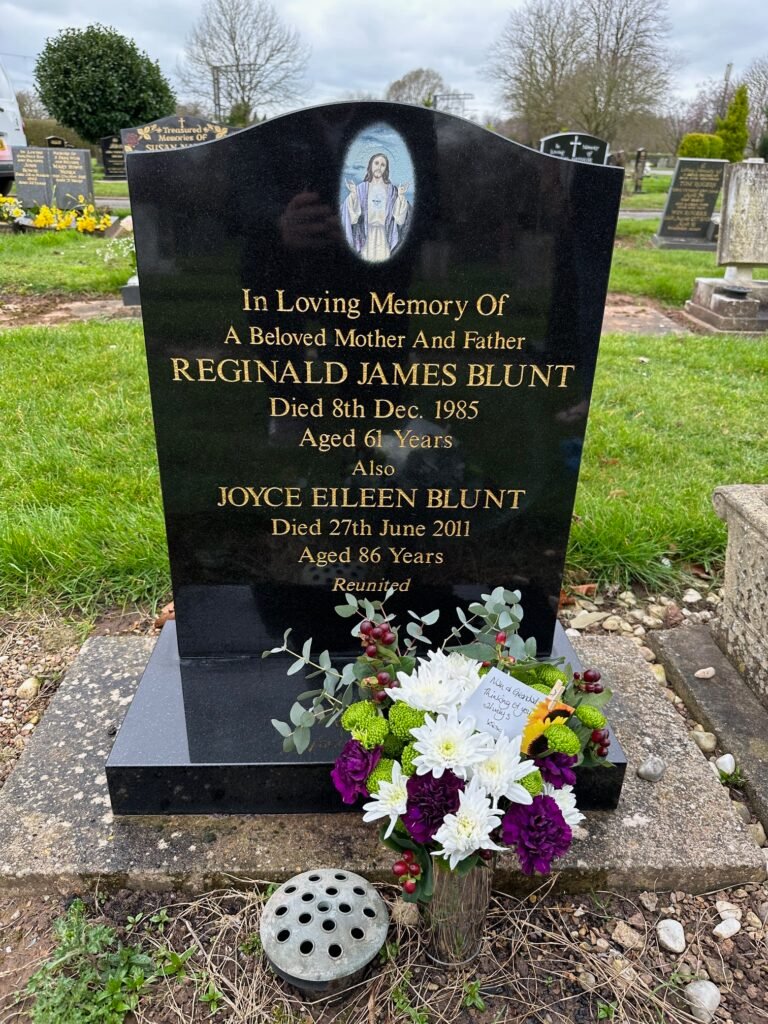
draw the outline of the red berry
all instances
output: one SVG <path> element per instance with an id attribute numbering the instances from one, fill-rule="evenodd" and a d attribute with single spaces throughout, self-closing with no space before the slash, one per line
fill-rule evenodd
<path id="1" fill-rule="evenodd" d="M 393 873 L 397 876 L 401 876 L 408 873 L 408 865 L 402 860 L 398 860 L 393 864 L 392 869 Z"/>
<path id="2" fill-rule="evenodd" d="M 365 653 L 369 658 L 373 658 L 377 656 L 378 652 L 377 646 L 374 644 L 370 644 L 365 648 Z"/>
<path id="3" fill-rule="evenodd" d="M 415 855 L 413 851 L 409 849 L 405 849 L 402 854 L 402 860 L 406 862 L 406 863 L 410 863 L 414 861 Z"/>
<path id="4" fill-rule="evenodd" d="M 391 632 L 386 632 L 382 637 L 382 643 L 386 646 L 392 645 L 395 641 L 395 635 Z"/>
<path id="5" fill-rule="evenodd" d="M 577 672 L 573 672 L 573 677 L 574 681 L 577 681 L 581 679 L 581 673 Z"/>
<path id="6" fill-rule="evenodd" d="M 594 730 L 591 734 L 591 741 L 596 744 L 600 745 L 602 742 L 604 737 L 603 734 L 603 730 Z"/>
<path id="7" fill-rule="evenodd" d="M 596 683 L 600 681 L 601 677 L 601 673 L 595 669 L 591 668 L 586 670 L 583 674 L 584 681 L 590 683 Z"/>
<path id="8" fill-rule="evenodd" d="M 598 694 L 604 692 L 604 687 L 599 683 L 595 683 L 593 686 L 592 692 Z"/>
<path id="9" fill-rule="evenodd" d="M 418 863 L 414 861 L 409 864 L 408 869 L 411 876 L 418 877 L 421 873 L 421 867 Z"/>
<path id="10" fill-rule="evenodd" d="M 492 665 L 490 661 L 483 661 L 482 663 L 482 667 L 484 668 L 488 668 Z"/>
<path id="11" fill-rule="evenodd" d="M 597 752 L 598 756 L 603 758 L 607 756 L 609 750 L 608 746 L 603 745 L 598 748 Z"/>
<path id="12" fill-rule="evenodd" d="M 402 886 L 403 890 L 410 895 L 414 894 L 417 888 L 417 884 L 415 880 L 410 878 L 403 881 Z"/>
<path id="13" fill-rule="evenodd" d="M 376 626 L 371 630 L 370 634 L 372 638 L 377 640 L 381 639 L 385 632 L 385 630 L 380 626 Z"/>
<path id="14" fill-rule="evenodd" d="M 377 703 L 381 703 L 388 698 L 386 694 L 383 690 L 378 690 L 372 694 L 372 700 Z"/>
<path id="15" fill-rule="evenodd" d="M 373 623 L 371 621 L 366 619 L 361 623 L 359 631 L 363 636 L 369 635 L 374 627 Z"/>
<path id="16" fill-rule="evenodd" d="M 496 643 L 502 645 L 506 643 L 507 636 L 504 631 L 501 631 L 496 634 Z"/>
<path id="17" fill-rule="evenodd" d="M 387 671 L 382 671 L 377 674 L 377 679 L 378 683 L 382 686 L 387 686 L 392 682 L 391 677 Z"/>
<path id="18" fill-rule="evenodd" d="M 488 861 L 492 860 L 494 855 L 494 851 L 485 849 L 481 849 L 479 852 L 479 855 L 483 860 Z"/>

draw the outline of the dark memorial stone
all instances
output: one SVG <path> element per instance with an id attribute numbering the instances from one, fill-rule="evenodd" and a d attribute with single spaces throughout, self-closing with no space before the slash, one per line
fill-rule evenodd
<path id="1" fill-rule="evenodd" d="M 70 144 L 62 137 L 53 135 L 46 137 L 46 143 L 49 148 L 63 148 L 70 147 Z"/>
<path id="2" fill-rule="evenodd" d="M 14 172 L 17 198 L 22 207 L 26 209 L 52 204 L 53 193 L 47 149 L 42 147 L 14 147 L 13 152 Z"/>
<path id="3" fill-rule="evenodd" d="M 14 149 L 14 168 L 17 196 L 22 206 L 28 208 L 45 205 L 55 205 L 64 211 L 79 206 L 81 195 L 87 203 L 93 200 L 93 186 L 90 151 L 85 149 L 64 148 L 20 147 Z"/>
<path id="4" fill-rule="evenodd" d="M 658 248 L 675 248 L 697 250 L 713 250 L 717 248 L 712 217 L 717 199 L 722 187 L 724 170 L 728 164 L 727 160 L 700 158 L 680 158 L 677 162 L 671 187 L 667 197 L 658 234 L 652 240 Z"/>
<path id="5" fill-rule="evenodd" d="M 585 133 L 568 132 L 559 133 L 544 137 L 540 141 L 540 151 L 549 155 L 570 159 L 575 161 L 602 165 L 606 164 L 608 157 L 608 142 Z"/>
<path id="6" fill-rule="evenodd" d="M 642 193 L 643 180 L 646 172 L 647 150 L 643 148 L 639 148 L 636 153 L 634 167 L 634 193 Z"/>
<path id="7" fill-rule="evenodd" d="M 126 178 L 125 152 L 120 136 L 116 135 L 101 138 L 100 143 L 105 180 L 122 180 Z"/>
<path id="8" fill-rule="evenodd" d="M 121 130 L 122 144 L 126 153 L 174 149 L 220 139 L 239 130 L 191 116 L 172 115 L 143 126 Z"/>
<path id="9" fill-rule="evenodd" d="M 348 593 L 380 599 L 393 587 L 388 606 L 403 622 L 409 609 L 442 612 L 429 637 L 439 643 L 455 620 L 455 608 L 499 583 L 523 591 L 523 636 L 535 636 L 542 654 L 553 648 L 577 664 L 555 619 L 594 373 L 622 183 L 621 170 L 551 159 L 449 114 L 404 105 L 365 103 L 319 107 L 278 118 L 211 144 L 178 151 L 129 154 L 127 159 L 142 297 L 144 327 L 176 613 L 164 630 L 108 762 L 107 774 L 114 813 L 342 811 L 328 774 L 342 734 L 320 728 L 307 755 L 286 754 L 270 719 L 283 719 L 305 683 L 284 675 L 288 661 L 260 656 L 281 643 L 288 625 L 343 657 L 358 654 L 348 626 L 332 610 Z M 202 178 L 209 184 L 204 207 L 189 206 Z"/>

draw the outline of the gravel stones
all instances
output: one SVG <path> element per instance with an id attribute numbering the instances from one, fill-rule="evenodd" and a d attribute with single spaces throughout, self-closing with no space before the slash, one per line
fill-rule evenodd
<path id="1" fill-rule="evenodd" d="M 691 1009 L 692 1016 L 703 1024 L 710 1024 L 721 1001 L 721 994 L 716 985 L 709 981 L 697 980 L 686 985 L 683 991 L 684 996 Z"/>
<path id="2" fill-rule="evenodd" d="M 736 764 L 735 759 L 732 754 L 726 753 L 716 759 L 715 764 L 719 771 L 727 775 L 732 775 L 736 769 Z"/>
<path id="3" fill-rule="evenodd" d="M 694 674 L 695 678 L 702 679 L 709 679 L 713 678 L 716 674 L 716 669 L 712 666 L 708 666 L 697 670 Z"/>
<path id="4" fill-rule="evenodd" d="M 686 941 L 683 926 L 679 921 L 671 919 L 662 919 L 656 925 L 656 931 L 659 944 L 662 948 L 670 952 L 678 954 L 683 953 L 686 947 Z"/>
<path id="5" fill-rule="evenodd" d="M 740 921 L 742 917 L 742 910 L 735 904 L 731 902 L 723 900 L 719 900 L 715 902 L 715 907 L 722 921 L 733 919 Z"/>
<path id="6" fill-rule="evenodd" d="M 656 755 L 652 755 L 640 765 L 637 771 L 637 776 L 646 781 L 653 783 L 659 782 L 664 775 L 667 767 L 662 758 Z"/>
<path id="7" fill-rule="evenodd" d="M 618 921 L 611 935 L 613 941 L 623 948 L 629 950 L 638 950 L 643 948 L 645 944 L 645 940 L 642 935 L 624 921 Z"/>
<path id="8" fill-rule="evenodd" d="M 683 603 L 688 605 L 697 604 L 705 599 L 703 597 L 698 591 L 693 588 L 689 588 L 684 593 L 682 597 Z"/>
<path id="9" fill-rule="evenodd" d="M 27 701 L 34 700 L 37 696 L 40 690 L 41 684 L 39 678 L 32 676 L 25 681 L 16 689 L 15 694 L 18 699 Z"/>
<path id="10" fill-rule="evenodd" d="M 709 732 L 693 731 L 691 734 L 692 738 L 701 751 L 706 754 L 713 754 L 717 745 L 717 739 L 715 735 Z"/>
<path id="11" fill-rule="evenodd" d="M 719 923 L 713 930 L 713 935 L 719 940 L 723 940 L 730 939 L 741 930 L 741 925 L 740 921 L 734 918 L 727 918 Z"/>
<path id="12" fill-rule="evenodd" d="M 763 825 L 760 822 L 750 823 L 747 827 L 756 844 L 761 847 L 766 846 L 766 833 Z"/>

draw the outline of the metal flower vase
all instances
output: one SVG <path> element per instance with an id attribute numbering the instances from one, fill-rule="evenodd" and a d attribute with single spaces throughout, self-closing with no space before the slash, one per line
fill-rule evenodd
<path id="1" fill-rule="evenodd" d="M 479 864 L 464 875 L 435 864 L 434 877 L 434 889 L 431 901 L 424 906 L 423 915 L 426 928 L 426 954 L 433 962 L 450 967 L 457 967 L 474 959 L 480 952 L 490 900 L 493 876 L 492 864 Z"/>

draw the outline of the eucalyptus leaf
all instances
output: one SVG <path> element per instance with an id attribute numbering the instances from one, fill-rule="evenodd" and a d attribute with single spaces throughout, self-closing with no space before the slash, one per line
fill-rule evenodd
<path id="1" fill-rule="evenodd" d="M 486 610 L 485 606 L 477 602 L 472 602 L 468 607 L 469 611 L 473 614 L 483 616 L 485 616 Z"/>
<path id="2" fill-rule="evenodd" d="M 312 643 L 312 638 L 309 638 L 304 644 L 302 650 L 302 657 L 305 662 L 310 660 Z"/>
<path id="3" fill-rule="evenodd" d="M 451 649 L 463 654 L 467 657 L 482 661 L 492 660 L 495 655 L 495 649 L 486 645 L 478 643 L 471 643 L 466 645 L 462 645 Z"/>
<path id="4" fill-rule="evenodd" d="M 463 609 L 459 606 L 457 606 L 456 611 L 457 616 L 462 624 L 466 624 L 467 620 L 466 615 Z"/>
<path id="5" fill-rule="evenodd" d="M 271 723 L 281 736 L 286 737 L 290 736 L 292 731 L 290 726 L 286 723 L 272 718 Z"/>
<path id="6" fill-rule="evenodd" d="M 428 626 L 435 624 L 438 620 L 440 616 L 439 608 L 428 613 L 422 617 L 423 623 Z"/>
<path id="7" fill-rule="evenodd" d="M 358 606 L 358 600 L 352 593 L 346 592 L 344 596 L 347 604 L 351 607 L 356 610 Z"/>
<path id="8" fill-rule="evenodd" d="M 297 701 L 313 698 L 324 691 L 316 689 L 305 691 L 297 695 Z"/>
<path id="9" fill-rule="evenodd" d="M 533 635 L 525 641 L 525 648 L 526 654 L 530 657 L 535 658 L 537 651 L 537 644 L 536 639 Z"/>
<path id="10" fill-rule="evenodd" d="M 297 702 L 292 705 L 289 715 L 291 722 L 296 726 L 300 725 L 302 715 L 304 714 L 305 708 L 299 703 Z"/>
<path id="11" fill-rule="evenodd" d="M 410 622 L 406 625 L 406 630 L 409 636 L 416 638 L 420 637 L 422 634 L 422 629 L 420 625 L 416 623 Z"/>
<path id="12" fill-rule="evenodd" d="M 301 717 L 299 725 L 303 728 L 311 729 L 315 722 L 315 716 L 311 711 L 307 710 Z"/>
<path id="13" fill-rule="evenodd" d="M 394 595 L 395 591 L 394 587 L 389 587 L 386 592 L 384 600 L 386 601 L 390 599 Z"/>
<path id="14" fill-rule="evenodd" d="M 291 736 L 286 737 L 283 741 L 282 747 L 284 752 L 289 753 L 295 751 L 295 746 L 293 734 L 289 735 Z"/>
<path id="15" fill-rule="evenodd" d="M 294 735 L 294 739 L 296 750 L 299 754 L 303 754 L 308 748 L 311 736 L 309 729 L 303 727 L 297 729 Z"/>
<path id="16" fill-rule="evenodd" d="M 338 605 L 334 607 L 336 614 L 343 618 L 348 618 L 354 616 L 356 613 L 356 608 L 351 607 L 348 605 Z"/>
<path id="17" fill-rule="evenodd" d="M 328 650 L 323 650 L 325 651 L 321 652 L 318 658 L 318 662 L 322 670 L 329 670 L 332 666 L 332 662 Z"/>
<path id="18" fill-rule="evenodd" d="M 306 665 L 303 659 L 299 658 L 287 669 L 286 674 L 288 675 L 292 675 L 300 671 Z"/>
<path id="19" fill-rule="evenodd" d="M 326 694 L 333 695 L 335 691 L 337 683 L 337 679 L 333 675 L 326 674 L 323 685 L 323 689 Z"/>
<path id="20" fill-rule="evenodd" d="M 375 615 L 375 607 L 368 599 L 364 599 L 363 604 L 364 611 L 368 619 L 373 619 Z"/>

